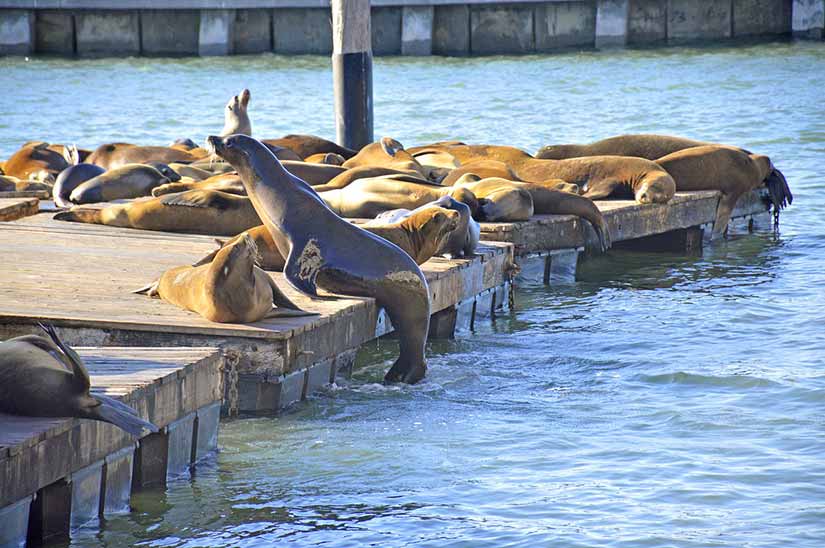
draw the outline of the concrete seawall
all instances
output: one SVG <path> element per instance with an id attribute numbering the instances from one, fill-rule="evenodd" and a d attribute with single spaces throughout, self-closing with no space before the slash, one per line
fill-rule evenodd
<path id="1" fill-rule="evenodd" d="M 398 0 L 372 0 L 372 45 L 375 55 L 473 55 L 539 53 L 562 50 L 691 43 L 747 37 L 795 36 L 822 40 L 825 23 L 825 0 L 588 0 L 584 1 Z M 0 0 L 0 55 L 51 54 L 73 56 L 181 55 L 218 55 L 272 52 L 284 54 L 331 54 L 332 45 L 329 0 L 241 0 L 231 3 L 215 0 Z"/>

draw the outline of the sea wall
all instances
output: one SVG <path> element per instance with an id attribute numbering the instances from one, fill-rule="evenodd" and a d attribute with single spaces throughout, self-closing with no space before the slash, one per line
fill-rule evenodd
<path id="1" fill-rule="evenodd" d="M 563 50 L 693 43 L 743 38 L 789 36 L 822 40 L 825 23 L 825 0 L 585 0 L 581 1 L 401 0 L 372 0 L 372 44 L 375 55 L 477 55 L 539 53 Z M 233 2 L 207 0 L 0 0 L 0 55 L 54 54 L 70 56 L 183 55 L 219 55 L 270 52 L 286 54 L 330 54 L 332 46 L 329 0 L 241 0 Z"/>

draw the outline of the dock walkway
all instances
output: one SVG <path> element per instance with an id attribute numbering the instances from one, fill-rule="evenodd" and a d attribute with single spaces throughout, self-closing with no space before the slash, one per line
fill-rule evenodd
<path id="1" fill-rule="evenodd" d="M 118 428 L 102 422 L 78 419 L 22 417 L 0 414 L 0 546 L 18 546 L 28 537 L 34 544 L 67 538 L 71 530 L 99 517 L 128 510 L 131 490 L 165 484 L 166 479 L 187 473 L 191 465 L 216 449 L 222 390 L 223 357 L 216 348 L 78 348 L 90 374 L 93 391 L 120 399 L 134 408 L 160 428 L 160 432 L 136 440 Z"/>

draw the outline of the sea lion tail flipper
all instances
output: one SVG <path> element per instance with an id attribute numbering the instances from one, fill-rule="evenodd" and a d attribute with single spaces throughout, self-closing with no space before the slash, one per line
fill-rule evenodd
<path id="1" fill-rule="evenodd" d="M 714 240 L 725 234 L 729 222 L 734 208 L 739 196 L 738 194 L 729 194 L 727 195 L 722 195 L 717 206 L 716 218 L 715 218 L 711 236 L 711 240 Z"/>
<path id="2" fill-rule="evenodd" d="M 782 172 L 774 167 L 765 182 L 768 189 L 773 206 L 775 211 L 779 211 L 793 202 L 793 196 L 786 179 Z"/>
<path id="3" fill-rule="evenodd" d="M 278 308 L 273 310 L 282 310 L 284 311 L 289 310 L 302 313 L 298 315 L 306 315 L 315 314 L 303 310 L 291 301 L 280 289 L 272 278 L 268 277 L 273 296 L 273 304 Z M 287 315 L 286 313 L 281 315 Z"/>
<path id="4" fill-rule="evenodd" d="M 79 355 L 68 345 L 64 343 L 55 330 L 53 325 L 40 323 L 38 322 L 39 327 L 44 330 L 68 359 L 70 363 L 74 377 L 74 383 L 81 391 L 88 391 L 91 385 L 89 374 Z"/>
<path id="5" fill-rule="evenodd" d="M 264 318 L 292 317 L 313 316 L 319 315 L 321 313 L 307 311 L 300 309 L 292 309 L 286 308 L 274 307 Z"/>
<path id="6" fill-rule="evenodd" d="M 102 404 L 92 409 L 92 413 L 96 419 L 113 424 L 117 426 L 135 437 L 141 437 L 145 429 L 153 433 L 158 432 L 158 428 L 153 424 L 140 418 L 133 409 L 129 409 L 129 411 L 124 410 L 125 405 L 107 396 L 96 394 L 94 397 Z"/>
<path id="7" fill-rule="evenodd" d="M 52 219 L 62 221 L 77 222 L 95 224 L 102 224 L 102 210 L 91 208 L 78 208 L 76 207 L 70 210 L 58 212 Z"/>
<path id="8" fill-rule="evenodd" d="M 136 290 L 132 291 L 133 294 L 144 294 L 150 297 L 154 297 L 158 296 L 159 279 Z"/>
<path id="9" fill-rule="evenodd" d="M 196 262 L 190 266 L 196 267 L 212 263 L 217 254 L 227 243 L 225 240 L 215 239 L 215 241 L 218 245 L 218 248 L 214 251 L 208 254 Z"/>

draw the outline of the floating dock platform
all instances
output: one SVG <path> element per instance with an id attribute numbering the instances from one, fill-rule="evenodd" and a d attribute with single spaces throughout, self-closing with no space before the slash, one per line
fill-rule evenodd
<path id="1" fill-rule="evenodd" d="M 392 331 L 392 327 L 373 299 L 359 298 L 310 299 L 291 288 L 280 273 L 271 273 L 278 285 L 297 305 L 319 315 L 294 318 L 274 318 L 248 325 L 215 323 L 163 301 L 130 293 L 158 278 L 167 269 L 197 261 L 217 247 L 212 237 L 148 231 L 55 221 L 52 214 L 43 213 L 0 225 L 0 251 L 9 261 L 0 292 L 0 340 L 37 331 L 36 322 L 49 322 L 57 326 L 68 344 L 80 346 L 138 346 L 151 347 L 216 346 L 228 351 L 229 362 L 226 402 L 227 412 L 268 412 L 280 410 L 332 381 L 339 370 L 349 370 L 361 344 Z M 495 309 L 508 306 L 513 246 L 505 243 L 484 243 L 474 258 L 454 260 L 433 258 L 422 266 L 429 283 L 433 312 L 431 336 L 450 337 L 456 328 L 469 328 L 476 317 L 490 317 Z"/>
<path id="2" fill-rule="evenodd" d="M 68 540 L 71 531 L 96 519 L 128 510 L 132 490 L 165 485 L 167 479 L 186 474 L 194 463 L 216 450 L 221 401 L 223 356 L 216 348 L 77 348 L 88 369 L 94 392 L 121 399 L 161 429 L 137 441 L 122 430 L 107 423 L 80 419 L 23 417 L 0 414 L 0 546 L 39 545 L 43 543 Z M 50 299 L 44 292 L 42 299 Z"/>

